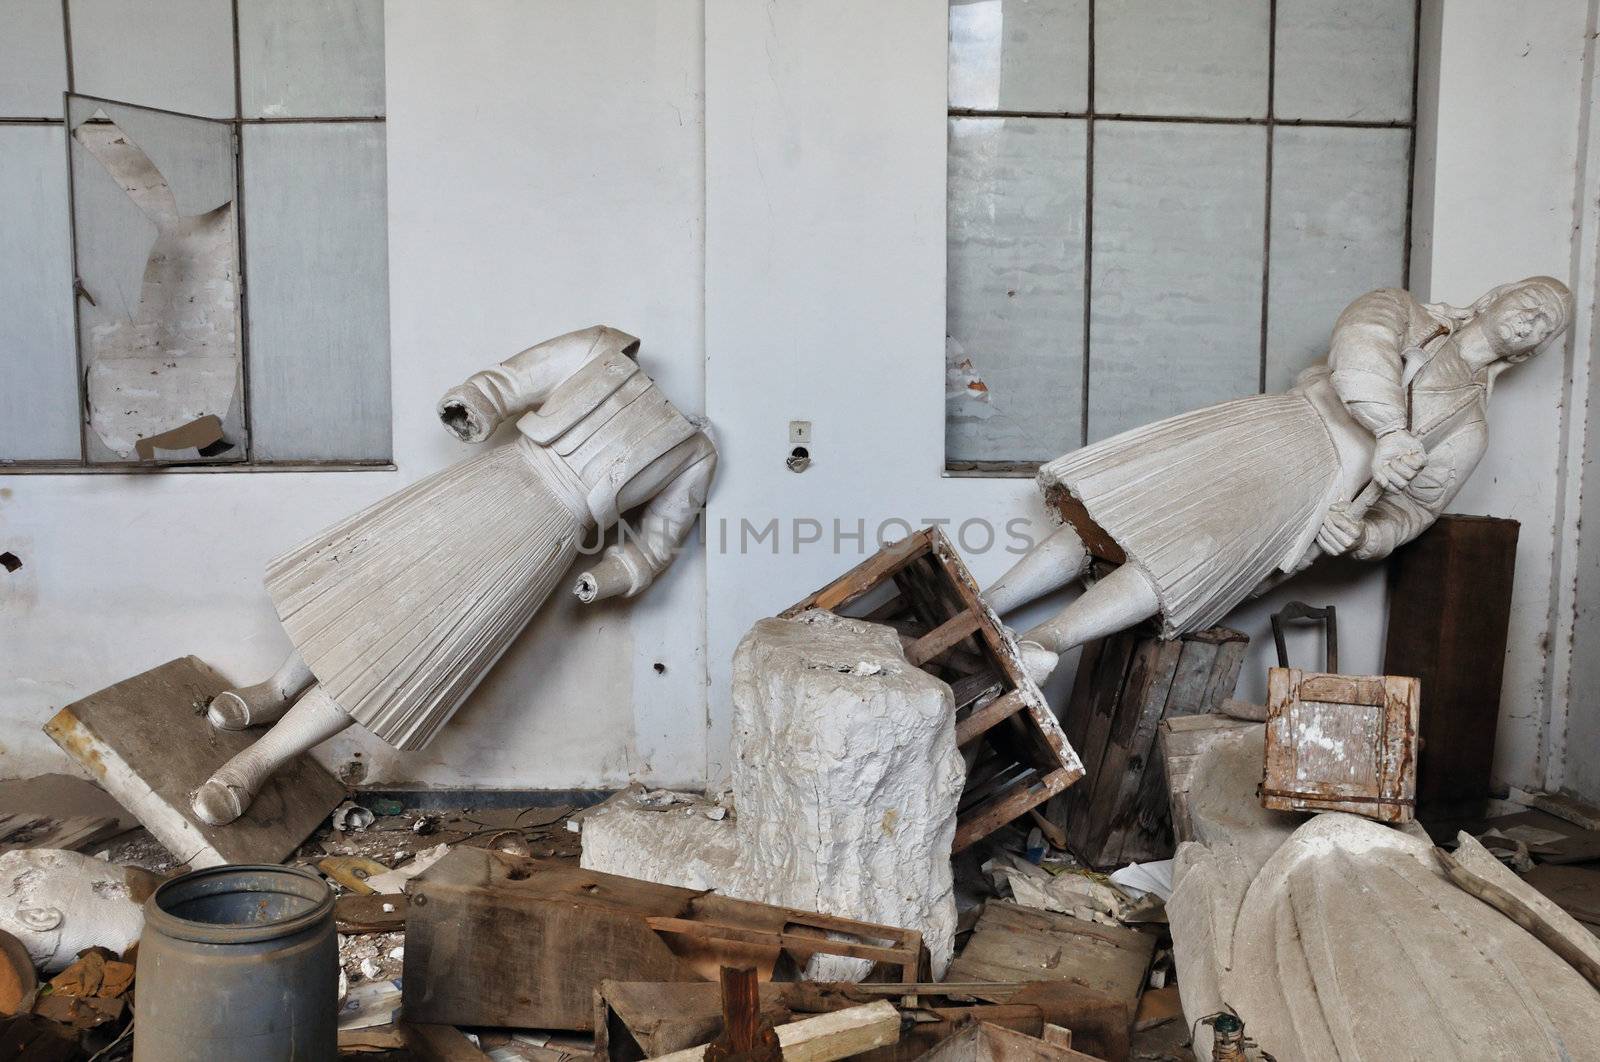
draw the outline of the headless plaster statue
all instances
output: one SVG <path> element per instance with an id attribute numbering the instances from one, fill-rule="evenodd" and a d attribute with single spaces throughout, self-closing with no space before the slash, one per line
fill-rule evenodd
<path id="1" fill-rule="evenodd" d="M 717 454 L 705 427 L 680 413 L 634 361 L 640 341 L 614 329 L 596 326 L 541 343 L 447 391 L 437 407 L 445 426 L 465 442 L 483 442 L 506 417 L 518 415 L 519 438 L 445 469 L 377 503 L 272 562 L 265 585 L 296 651 L 274 676 L 256 686 L 222 693 L 208 707 L 211 724 L 228 730 L 272 722 L 268 733 L 217 771 L 195 794 L 194 810 L 204 821 L 222 825 L 241 815 L 267 777 L 285 762 L 357 722 L 399 750 L 418 750 L 430 741 L 535 613 L 579 551 L 581 537 L 618 525 L 621 513 L 640 509 L 623 538 L 578 577 L 573 593 L 584 603 L 640 593 L 666 567 L 706 500 Z"/>
<path id="2" fill-rule="evenodd" d="M 1037 679 L 1048 675 L 1066 650 L 1157 616 L 1167 639 L 1215 624 L 1245 597 L 1299 572 L 1323 554 L 1379 560 L 1426 529 L 1456 495 L 1487 447 L 1487 404 L 1494 380 L 1506 368 L 1532 356 L 1565 330 L 1573 315 L 1571 294 L 1563 284 L 1545 276 L 1496 287 L 1467 308 L 1420 303 L 1404 290 L 1384 289 L 1359 297 L 1341 314 L 1333 330 L 1328 359 L 1304 371 L 1288 394 L 1251 396 L 1159 421 L 1074 451 L 1041 466 L 1039 485 L 1065 521 L 983 595 L 999 614 L 1088 576 L 1095 560 L 1118 564 L 1057 615 L 1020 636 L 1025 660 Z"/>

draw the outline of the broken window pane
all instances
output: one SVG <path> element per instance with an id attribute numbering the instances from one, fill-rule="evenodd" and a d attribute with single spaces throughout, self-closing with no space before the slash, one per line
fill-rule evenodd
<path id="1" fill-rule="evenodd" d="M 247 455 L 241 366 L 240 289 L 233 137 L 231 124 L 72 95 L 69 100 L 80 356 L 85 378 L 86 456 L 92 464 L 159 460 L 242 461 Z"/>

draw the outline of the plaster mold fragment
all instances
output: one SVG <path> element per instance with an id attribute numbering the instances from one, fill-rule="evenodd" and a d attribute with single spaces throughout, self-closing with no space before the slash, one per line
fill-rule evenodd
<path id="1" fill-rule="evenodd" d="M 763 619 L 746 636 L 733 657 L 734 818 L 717 823 L 698 813 L 667 821 L 664 813 L 623 808 L 584 820 L 583 867 L 673 884 L 712 888 L 728 896 L 917 929 L 930 951 L 934 976 L 941 976 L 952 954 L 956 914 L 949 861 L 965 769 L 954 740 L 954 697 L 946 684 L 907 663 L 896 631 L 885 626 L 811 610 L 791 619 Z M 807 976 L 825 980 L 858 980 L 869 964 L 855 959 L 816 955 L 807 965 Z"/>
<path id="2" fill-rule="evenodd" d="M 50 849 L 26 849 L 0 854 L 0 929 L 20 939 L 33 960 L 48 975 L 64 970 L 83 949 L 100 945 L 120 954 L 137 942 L 143 927 L 142 903 L 135 899 L 126 868 L 76 852 Z"/>

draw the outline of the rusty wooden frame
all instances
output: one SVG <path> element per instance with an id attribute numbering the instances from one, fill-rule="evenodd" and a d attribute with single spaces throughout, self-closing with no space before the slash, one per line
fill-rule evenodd
<path id="1" fill-rule="evenodd" d="M 903 636 L 908 661 L 951 685 L 956 705 L 956 740 L 963 749 L 978 745 L 961 800 L 953 851 L 958 852 L 1050 799 L 1083 776 L 1083 767 L 1038 686 L 1024 673 L 1015 639 L 980 597 L 977 584 L 949 541 L 937 527 L 927 527 L 887 547 L 779 615 L 788 619 L 813 608 L 893 626 Z M 893 593 L 884 600 L 881 588 L 893 585 Z"/>

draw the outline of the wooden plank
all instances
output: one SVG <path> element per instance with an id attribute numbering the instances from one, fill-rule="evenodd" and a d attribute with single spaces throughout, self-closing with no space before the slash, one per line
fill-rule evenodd
<path id="1" fill-rule="evenodd" d="M 884 1000 L 800 1020 L 778 1027 L 777 1032 L 785 1062 L 831 1062 L 894 1043 L 900 1036 L 900 1015 L 893 1005 Z M 664 1062 L 699 1062 L 707 1056 L 703 1045 L 656 1057 Z"/>
<path id="2" fill-rule="evenodd" d="M 914 643 L 906 652 L 907 661 L 918 668 L 945 653 L 977 631 L 980 621 L 979 613 L 970 609 L 951 618 Z"/>
<path id="3" fill-rule="evenodd" d="M 1003 793 L 983 803 L 959 819 L 952 852 L 959 852 L 1065 789 L 1077 778 L 1063 767 L 1042 777 L 1035 776 L 1015 785 Z"/>
<path id="4" fill-rule="evenodd" d="M 270 778 L 243 817 L 225 826 L 210 826 L 192 813 L 190 795 L 221 765 L 256 739 L 255 733 L 218 730 L 207 722 L 202 712 L 213 696 L 229 687 L 226 680 L 193 656 L 178 658 L 64 707 L 45 726 L 46 733 L 181 861 L 197 868 L 227 863 L 276 863 L 295 850 L 345 797 L 345 787 L 310 756 L 301 756 Z"/>
<path id="5" fill-rule="evenodd" d="M 471 1027 L 549 1028 L 591 1031 L 597 1016 L 593 990 L 604 980 L 622 977 L 662 982 L 705 981 L 725 965 L 754 965 L 766 979 L 785 948 L 888 959 L 908 981 L 916 976 L 926 954 L 917 931 L 838 918 L 584 870 L 563 861 L 531 859 L 478 848 L 458 847 L 414 880 L 406 922 L 406 974 L 403 984 L 405 1014 L 415 1021 Z M 892 948 L 873 947 L 798 933 L 802 927 L 847 933 L 857 940 L 895 942 Z"/>
<path id="6" fill-rule="evenodd" d="M 1425 691 L 1418 728 L 1421 745 L 1417 767 L 1418 807 L 1427 818 L 1480 813 L 1481 802 L 1490 796 L 1519 526 L 1515 520 L 1446 514 L 1409 544 L 1396 551 L 1389 563 L 1389 611 L 1383 668 L 1386 673 L 1417 677 Z"/>
<path id="7" fill-rule="evenodd" d="M 974 709 L 967 717 L 957 723 L 955 737 L 958 746 L 963 746 L 975 740 L 1004 720 L 1024 709 L 1026 703 L 1020 690 L 1012 690 L 981 707 Z"/>
<path id="8" fill-rule="evenodd" d="M 1092 1057 L 1064 1045 L 989 1023 L 976 1023 L 938 1045 L 921 1057 L 926 1062 L 1095 1062 Z"/>
<path id="9" fill-rule="evenodd" d="M 990 900 L 965 949 L 952 962 L 946 974 L 949 981 L 1072 981 L 1126 1007 L 1127 1020 L 1131 1021 L 1155 948 L 1155 936 L 1123 926 L 1106 926 L 1051 912 Z"/>
<path id="10" fill-rule="evenodd" d="M 407 899 L 401 895 L 347 894 L 336 897 L 334 914 L 337 931 L 347 934 L 396 932 L 404 929 L 408 907 Z"/>
<path id="11" fill-rule="evenodd" d="M 644 921 L 649 928 L 658 932 L 685 935 L 715 940 L 724 940 L 784 949 L 798 956 L 821 954 L 839 955 L 905 966 L 908 958 L 905 949 L 867 945 L 818 937 L 768 931 L 670 917 L 648 917 Z M 915 973 L 915 960 L 911 959 L 907 973 Z"/>
<path id="12" fill-rule="evenodd" d="M 459 1029 L 446 1025 L 419 1023 L 402 1023 L 401 1034 L 406 1046 L 418 1062 L 484 1062 L 488 1056 L 478 1049 Z"/>
<path id="13" fill-rule="evenodd" d="M 926 529 L 911 535 L 873 555 L 836 580 L 779 614 L 780 618 L 790 618 L 813 607 L 836 612 L 842 607 L 894 575 L 928 548 L 929 533 Z"/>

